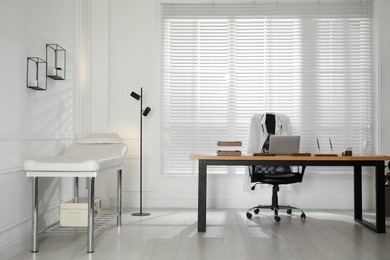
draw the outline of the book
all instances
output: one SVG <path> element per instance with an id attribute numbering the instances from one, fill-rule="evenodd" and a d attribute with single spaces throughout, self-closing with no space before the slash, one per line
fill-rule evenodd
<path id="1" fill-rule="evenodd" d="M 241 156 L 241 151 L 237 150 L 231 151 L 221 150 L 217 150 L 217 155 L 220 156 Z"/>
<path id="2" fill-rule="evenodd" d="M 217 146 L 242 146 L 242 142 L 240 141 L 218 141 L 217 144 Z"/>

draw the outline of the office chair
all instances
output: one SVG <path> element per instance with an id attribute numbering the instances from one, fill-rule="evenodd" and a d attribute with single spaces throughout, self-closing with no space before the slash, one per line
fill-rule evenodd
<path id="1" fill-rule="evenodd" d="M 292 171 L 291 166 L 257 166 L 250 166 L 249 172 L 252 185 L 251 191 L 255 189 L 256 185 L 261 184 L 269 184 L 273 186 L 272 191 L 272 205 L 259 205 L 251 208 L 247 211 L 246 215 L 248 219 L 252 219 L 252 209 L 255 214 L 259 213 L 260 209 L 270 209 L 274 211 L 274 220 L 279 223 L 280 219 L 278 212 L 281 209 L 286 209 L 288 215 L 292 215 L 292 210 L 297 210 L 301 211 L 301 220 L 306 218 L 305 212 L 298 208 L 290 206 L 279 205 L 278 200 L 279 185 L 297 183 L 302 181 L 306 166 L 302 166 L 301 171 Z M 267 152 L 269 148 L 269 136 L 277 133 L 281 134 L 282 127 L 281 120 L 279 119 L 277 114 L 267 113 L 261 119 L 261 126 L 262 134 L 267 134 L 267 136 L 262 147 L 262 152 Z"/>

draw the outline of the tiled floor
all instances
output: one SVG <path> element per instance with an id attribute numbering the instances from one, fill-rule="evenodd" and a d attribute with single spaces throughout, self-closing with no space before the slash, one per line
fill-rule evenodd
<path id="1" fill-rule="evenodd" d="M 86 253 L 86 234 L 65 234 L 47 233 L 40 235 L 39 252 L 34 254 L 27 250 L 18 254 L 13 259 L 21 260 L 25 259 L 42 260 L 83 259 L 88 260 L 105 259 L 138 259 L 142 260 L 151 259 L 161 260 L 168 259 L 190 260 L 195 259 L 208 259 L 212 260 L 225 259 L 239 260 L 250 259 L 306 259 L 310 260 L 321 259 L 390 259 L 390 233 L 382 234 L 377 234 L 355 223 L 351 211 L 306 211 L 307 219 L 303 223 L 298 215 L 289 216 L 283 215 L 280 223 L 275 223 L 270 211 L 265 211 L 249 221 L 245 215 L 245 210 L 208 210 L 207 217 L 207 233 L 197 233 L 197 210 L 147 210 L 152 214 L 147 217 L 135 217 L 130 215 L 130 210 L 126 209 L 123 215 L 122 225 L 119 229 L 114 221 L 99 232 L 95 240 L 95 253 L 90 254 Z M 390 222 L 388 218 L 386 229 L 390 230 Z"/>

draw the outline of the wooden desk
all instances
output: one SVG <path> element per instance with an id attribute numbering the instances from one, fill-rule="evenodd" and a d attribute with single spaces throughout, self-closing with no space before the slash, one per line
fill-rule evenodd
<path id="1" fill-rule="evenodd" d="M 366 156 L 300 156 L 223 156 L 207 155 L 191 154 L 190 159 L 199 161 L 198 192 L 198 232 L 206 232 L 206 202 L 207 180 L 207 166 L 215 165 L 234 166 L 269 165 L 304 166 L 349 166 L 354 168 L 354 217 L 355 221 L 378 233 L 386 233 L 385 220 L 385 172 L 385 161 L 390 160 L 390 156 L 378 156 L 374 155 Z M 372 224 L 362 218 L 362 166 L 375 167 L 375 185 L 376 207 L 376 223 Z"/>

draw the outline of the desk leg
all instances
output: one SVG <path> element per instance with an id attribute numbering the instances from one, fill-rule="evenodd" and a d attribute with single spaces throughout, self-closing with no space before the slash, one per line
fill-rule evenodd
<path id="1" fill-rule="evenodd" d="M 117 226 L 121 226 L 121 218 L 122 200 L 122 171 L 120 168 L 117 173 Z"/>
<path id="2" fill-rule="evenodd" d="M 205 232 L 206 230 L 206 212 L 207 182 L 207 165 L 205 161 L 201 160 L 199 160 L 198 179 L 198 232 Z"/>
<path id="3" fill-rule="evenodd" d="M 376 162 L 375 169 L 375 185 L 376 207 L 376 223 L 375 225 L 368 221 L 363 219 L 362 214 L 362 171 L 361 166 L 354 166 L 354 191 L 355 221 L 372 230 L 378 233 L 386 233 L 385 218 L 385 196 L 384 173 L 384 161 L 380 161 Z"/>
<path id="4" fill-rule="evenodd" d="M 38 252 L 38 177 L 33 177 L 32 180 L 32 243 L 31 252 L 33 253 Z"/>
<path id="5" fill-rule="evenodd" d="M 87 178 L 88 182 L 88 217 L 87 238 L 87 253 L 92 253 L 94 252 L 93 247 L 94 249 L 94 186 L 95 178 L 93 177 L 89 177 L 91 178 Z"/>
<path id="6" fill-rule="evenodd" d="M 360 166 L 354 166 L 354 217 L 356 221 L 362 221 L 362 167 Z"/>
<path id="7" fill-rule="evenodd" d="M 375 184 L 376 206 L 376 228 L 377 233 L 385 233 L 386 231 L 385 218 L 385 184 L 384 186 L 385 180 L 385 176 L 384 178 L 385 171 L 384 162 L 378 162 L 376 163 L 375 172 Z"/>

